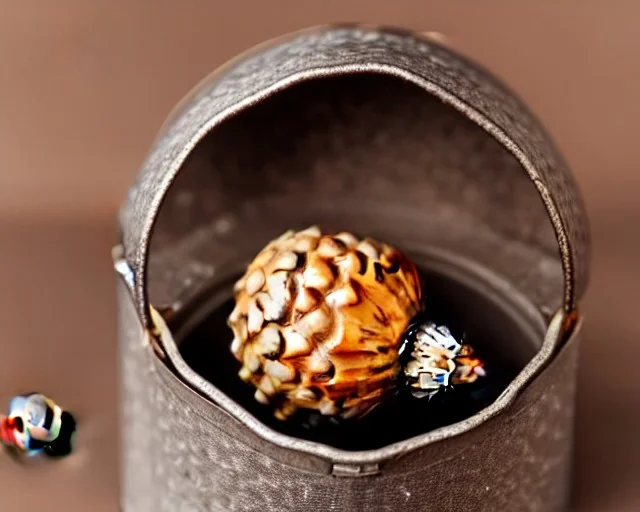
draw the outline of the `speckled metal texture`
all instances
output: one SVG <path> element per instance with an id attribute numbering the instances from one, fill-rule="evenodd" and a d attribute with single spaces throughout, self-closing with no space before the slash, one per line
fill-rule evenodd
<path id="1" fill-rule="evenodd" d="M 569 477 L 578 326 L 565 334 L 565 314 L 573 312 L 588 283 L 589 233 L 581 198 L 570 173 L 545 131 L 517 98 L 487 72 L 446 49 L 401 31 L 341 26 L 303 32 L 251 53 L 204 81 L 170 118 L 154 145 L 120 214 L 123 258 L 117 265 L 132 270 L 128 283 L 118 280 L 122 374 L 123 511 L 377 510 L 563 510 Z M 546 336 L 541 329 L 538 353 L 494 404 L 468 420 L 376 450 L 351 452 L 288 437 L 269 429 L 189 368 L 180 355 L 176 341 L 160 319 L 152 320 L 152 308 L 189 302 L 207 281 L 229 275 L 279 231 L 317 222 L 326 227 L 362 232 L 420 255 L 425 245 L 437 253 L 461 255 L 498 276 L 493 289 L 513 301 L 514 310 L 532 309 L 549 323 Z M 148 342 L 148 328 L 160 326 L 167 361 L 159 359 Z"/>

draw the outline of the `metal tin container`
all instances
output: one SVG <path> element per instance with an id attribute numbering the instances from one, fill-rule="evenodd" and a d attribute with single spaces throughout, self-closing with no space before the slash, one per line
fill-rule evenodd
<path id="1" fill-rule="evenodd" d="M 399 30 L 342 25 L 304 31 L 269 43 L 239 58 L 203 81 L 170 116 L 149 154 L 121 212 L 121 244 L 115 248 L 122 369 L 122 508 L 127 512 L 195 510 L 439 510 L 562 510 L 566 505 L 570 476 L 577 336 L 581 324 L 577 306 L 588 282 L 589 244 L 588 224 L 576 183 L 546 132 L 518 98 L 485 70 L 438 44 Z M 403 249 L 442 280 L 441 291 L 459 296 L 471 321 L 490 324 L 501 350 L 522 362 L 518 375 L 494 403 L 466 420 L 365 452 L 345 450 L 286 435 L 269 427 L 189 366 L 179 351 L 182 337 L 212 307 L 203 297 L 214 297 L 266 242 L 284 231 L 318 223 L 324 227 L 363 232 Z M 227 333 L 215 333 L 219 343 L 228 344 Z"/>

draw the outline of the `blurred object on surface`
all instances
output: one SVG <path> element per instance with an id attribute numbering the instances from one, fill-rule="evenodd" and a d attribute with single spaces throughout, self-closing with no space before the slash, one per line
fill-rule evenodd
<path id="1" fill-rule="evenodd" d="M 27 389 L 37 389 L 57 399 L 74 414 L 80 426 L 72 454 L 60 460 L 36 457 L 21 464 L 9 456 L 0 456 L 0 477 L 4 500 L 17 512 L 30 512 L 41 509 L 44 502 L 52 512 L 64 510 L 85 510 L 111 512 L 117 509 L 117 442 L 116 361 L 115 304 L 110 256 L 112 233 L 110 223 L 63 224 L 49 223 L 44 219 L 38 224 L 16 222 L 11 225 L 0 223 L 0 284 L 0 323 L 3 327 L 0 366 L 0 403 L 6 404 L 11 396 Z"/>
<path id="2" fill-rule="evenodd" d="M 14 396 L 10 399 L 7 415 L 0 415 L 0 435 L 8 453 L 18 456 L 30 457 L 43 454 L 55 457 L 69 455 L 73 447 L 73 440 L 77 424 L 70 412 L 64 410 L 50 398 L 40 393 L 33 392 Z"/>
<path id="3" fill-rule="evenodd" d="M 0 477 L 7 502 L 23 504 L 14 511 L 34 511 L 57 490 L 69 510 L 115 511 L 117 505 L 115 314 L 110 255 L 115 211 L 165 115 L 190 88 L 223 61 L 258 42 L 306 26 L 346 19 L 388 24 L 445 34 L 446 43 L 472 56 L 499 74 L 528 102 L 556 138 L 582 187 L 593 226 L 594 257 L 592 282 L 583 307 L 586 316 L 580 373 L 576 458 L 576 509 L 580 511 L 628 511 L 640 509 L 640 448 L 633 440 L 640 427 L 640 382 L 631 371 L 601 371 L 613 354 L 624 354 L 625 361 L 640 358 L 638 270 L 640 239 L 627 229 L 637 230 L 640 145 L 635 142 L 640 105 L 637 92 L 640 75 L 638 20 L 640 4 L 622 0 L 614 4 L 581 2 L 512 4 L 495 1 L 472 4 L 409 1 L 356 3 L 333 0 L 321 3 L 268 2 L 196 3 L 178 8 L 172 2 L 88 2 L 63 0 L 54 4 L 12 2 L 3 4 L 0 20 L 0 58 L 4 64 L 0 82 L 0 247 L 0 313 L 4 356 L 0 361 L 0 400 L 26 388 L 38 388 L 65 402 L 83 424 L 77 452 L 66 460 L 32 469 L 17 466 L 9 458 L 0 459 Z M 63 510 L 58 497 L 49 510 Z"/>

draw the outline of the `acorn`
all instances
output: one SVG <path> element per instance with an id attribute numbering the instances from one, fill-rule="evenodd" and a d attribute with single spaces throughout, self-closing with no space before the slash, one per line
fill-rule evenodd
<path id="1" fill-rule="evenodd" d="M 291 230 L 271 242 L 255 257 L 234 287 L 235 307 L 226 321 L 234 334 L 230 349 L 241 365 L 239 377 L 255 388 L 255 400 L 272 407 L 276 417 L 285 420 L 301 410 L 341 419 L 362 417 L 402 388 L 413 391 L 415 397 L 431 394 L 455 381 L 470 382 L 482 374 L 482 366 L 468 346 L 459 344 L 439 350 L 436 342 L 424 345 L 427 335 L 414 323 L 423 311 L 422 284 L 416 265 L 398 249 L 369 238 L 359 238 L 347 232 L 324 236 L 316 225 L 297 233 Z M 454 378 L 441 378 L 445 374 Z"/>

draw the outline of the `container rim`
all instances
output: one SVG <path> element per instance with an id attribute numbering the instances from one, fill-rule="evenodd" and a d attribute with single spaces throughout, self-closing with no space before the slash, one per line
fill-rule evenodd
<path id="1" fill-rule="evenodd" d="M 499 414 L 513 403 L 523 390 L 554 357 L 564 333 L 566 314 L 561 308 L 553 316 L 546 329 L 541 347 L 531 359 L 495 401 L 469 418 L 408 439 L 398 441 L 377 449 L 354 451 L 341 449 L 317 442 L 296 438 L 279 432 L 267 426 L 208 381 L 195 372 L 183 359 L 173 335 L 162 315 L 151 306 L 153 329 L 144 329 L 145 345 L 153 352 L 154 337 L 160 341 L 164 355 L 175 371 L 171 373 L 180 383 L 198 395 L 210 406 L 220 409 L 247 428 L 263 440 L 281 448 L 326 459 L 335 464 L 375 464 L 416 450 L 431 444 L 466 433 Z M 509 285 L 505 279 L 472 261 L 455 256 L 457 263 L 466 267 L 456 266 L 459 271 L 471 273 L 497 293 L 504 294 L 508 291 L 509 299 L 541 330 L 545 329 L 544 318 L 530 299 Z M 128 267 L 123 259 L 115 259 L 116 271 L 124 281 L 129 292 L 133 295 L 132 282 Z M 151 357 L 157 357 L 156 353 L 151 353 Z M 439 253 L 447 257 L 452 255 Z"/>

